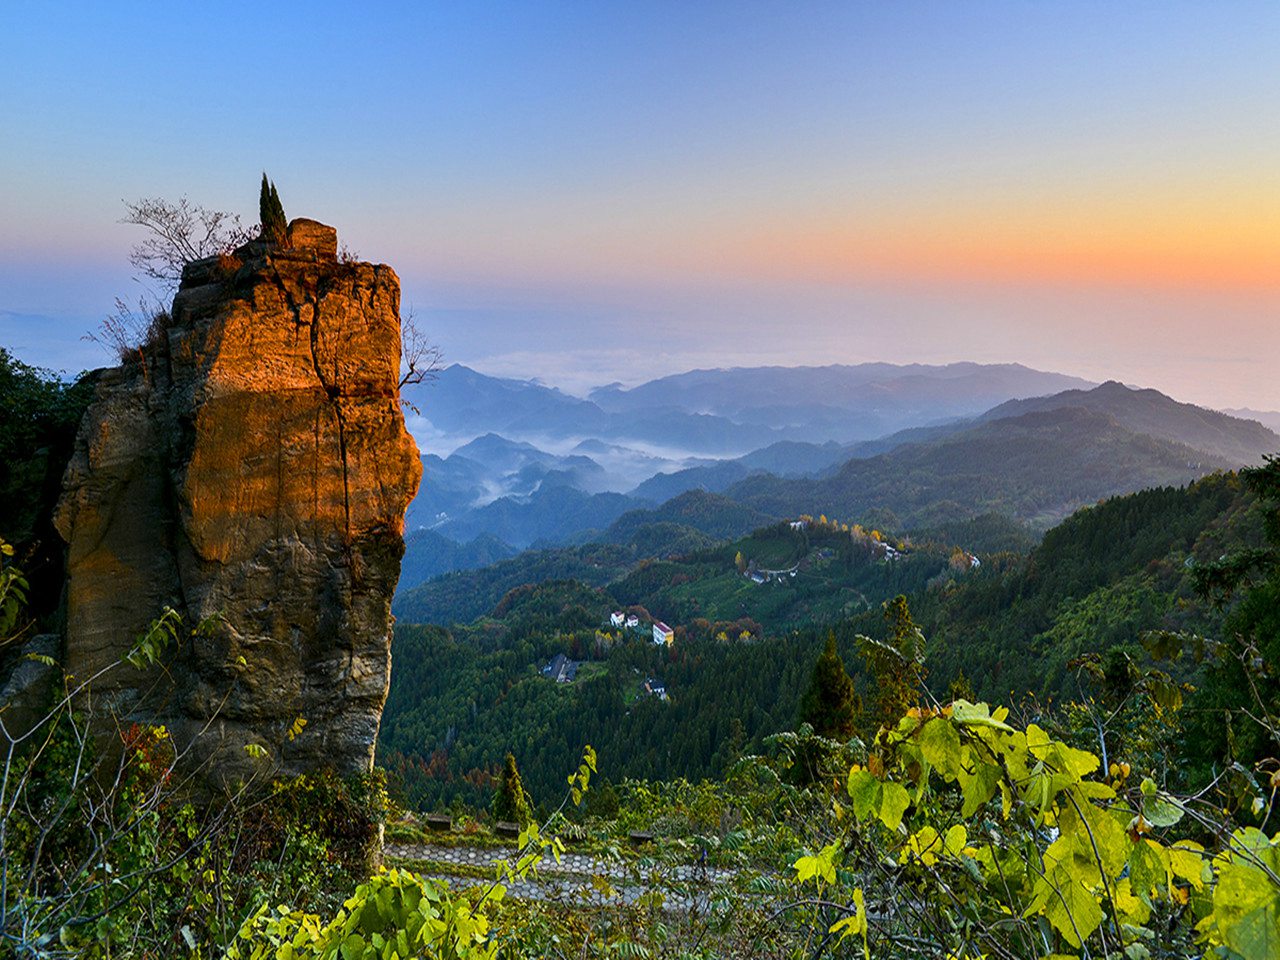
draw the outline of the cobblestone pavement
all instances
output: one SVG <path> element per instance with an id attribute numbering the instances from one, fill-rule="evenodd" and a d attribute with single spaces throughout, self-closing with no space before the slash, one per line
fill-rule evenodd
<path id="1" fill-rule="evenodd" d="M 736 878 L 737 870 L 721 868 L 700 868 L 696 864 L 656 867 L 640 874 L 650 876 L 650 882 L 637 882 L 637 871 L 629 865 L 588 854 L 566 851 L 558 864 L 549 853 L 538 863 L 536 876 L 508 885 L 508 895 L 526 899 L 560 899 L 601 904 L 622 902 L 631 903 L 656 889 L 664 893 L 667 908 L 682 910 L 705 906 L 715 886 Z M 490 871 L 498 860 L 515 858 L 515 847 L 474 848 L 426 844 L 388 844 L 383 851 L 388 860 L 414 862 L 426 861 Z M 443 869 L 423 872 L 425 876 L 449 881 L 453 886 L 469 887 L 491 882 L 481 877 L 461 875 Z M 593 877 L 607 879 L 607 886 L 591 882 Z M 664 890 L 674 886 L 679 890 Z"/>

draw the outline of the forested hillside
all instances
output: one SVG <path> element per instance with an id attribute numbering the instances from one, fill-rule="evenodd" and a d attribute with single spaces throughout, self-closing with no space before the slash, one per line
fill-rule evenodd
<path id="1" fill-rule="evenodd" d="M 635 552 L 624 546 L 594 543 L 579 547 L 527 552 L 481 569 L 451 572 L 399 595 L 393 603 L 393 610 L 399 621 L 410 623 L 466 623 L 492 610 L 507 592 L 523 585 L 555 579 L 575 579 L 587 584 L 599 586 L 608 583 L 637 560 Z"/>
<path id="2" fill-rule="evenodd" d="M 1102 498 L 1153 486 L 1184 483 L 1213 470 L 1238 465 L 1181 444 L 1133 433 L 1109 415 L 1069 406 L 984 423 L 935 441 L 909 444 L 877 456 L 849 461 L 833 477 L 818 479 L 783 479 L 763 476 L 749 477 L 726 490 L 728 496 L 774 515 L 790 516 L 803 511 L 818 511 L 902 530 L 931 526 L 994 511 L 1006 514 L 1045 530 L 1080 507 Z"/>
<path id="3" fill-rule="evenodd" d="M 1255 420 L 1230 415 L 1188 403 L 1181 403 L 1154 389 L 1133 389 L 1115 381 L 1109 381 L 1091 390 L 1069 390 L 1049 396 L 1008 401 L 986 412 L 980 419 L 992 421 L 1034 412 L 1072 407 L 1108 414 L 1125 428 L 1137 433 L 1189 446 L 1238 465 L 1260 464 L 1263 456 L 1280 448 L 1280 436 Z"/>
<path id="4" fill-rule="evenodd" d="M 1256 504 L 1235 474 L 1217 474 L 1183 488 L 1159 488 L 1113 499 L 1075 514 L 1046 534 L 1043 542 L 1024 560 L 1012 560 L 939 591 L 926 592 L 913 600 L 913 609 L 933 642 L 935 669 L 945 679 L 964 671 L 979 696 L 1007 698 L 1011 692 L 1031 691 L 1045 695 L 1079 695 L 1067 664 L 1076 657 L 1122 645 L 1140 658 L 1139 635 L 1149 629 L 1188 630 L 1206 634 L 1221 625 L 1220 613 L 1196 595 L 1195 570 L 1232 551 L 1257 546 L 1262 532 Z"/>
<path id="5" fill-rule="evenodd" d="M 398 591 L 406 590 L 444 573 L 459 570 L 468 570 L 488 566 L 513 556 L 516 552 L 513 547 L 490 535 L 481 535 L 465 543 L 460 543 L 430 529 L 418 529 L 405 535 L 405 553 L 402 563 Z"/>
<path id="6" fill-rule="evenodd" d="M 885 641 L 891 633 L 880 604 L 903 593 L 926 639 L 925 662 L 931 688 L 943 691 L 956 682 L 971 695 L 1016 702 L 1029 693 L 1045 698 L 1078 697 L 1091 681 L 1072 661 L 1119 649 L 1136 664 L 1151 663 L 1139 642 L 1144 631 L 1162 629 L 1210 633 L 1221 626 L 1221 613 L 1196 593 L 1196 566 L 1260 541 L 1258 508 L 1235 474 L 1216 474 L 1184 488 L 1164 487 L 1119 497 L 1080 511 L 1053 529 L 1029 554 L 1010 549 L 1026 544 L 1025 533 L 996 515 L 947 527 L 889 561 L 868 531 L 818 519 L 797 530 L 784 523 L 680 558 L 640 564 L 622 575 L 623 555 L 565 551 L 552 556 L 584 565 L 595 577 L 522 586 L 491 606 L 492 616 L 448 630 L 400 622 L 396 631 L 396 670 L 381 739 L 382 756 L 414 801 L 428 806 L 481 802 L 493 771 L 507 750 L 516 755 L 536 798 L 553 794 L 561 771 L 584 741 L 598 747 L 604 774 L 614 779 L 718 776 L 737 752 L 758 749 L 764 737 L 793 726 L 805 682 L 830 628 L 863 700 L 871 704 L 878 691 L 854 637 L 861 634 Z M 634 610 L 677 627 L 673 647 L 653 647 L 644 623 L 639 633 L 611 628 L 607 618 L 613 609 Z M 584 662 L 572 684 L 553 683 L 537 672 L 558 652 Z M 749 562 L 754 570 L 798 568 L 796 573 L 758 584 L 740 571 Z M 661 680 L 669 700 L 644 694 L 645 680 Z M 1198 667 L 1179 667 L 1181 680 L 1196 679 Z M 957 541 L 983 544 L 974 554 L 957 548 Z M 510 573 L 537 574 L 537 560 Z"/>

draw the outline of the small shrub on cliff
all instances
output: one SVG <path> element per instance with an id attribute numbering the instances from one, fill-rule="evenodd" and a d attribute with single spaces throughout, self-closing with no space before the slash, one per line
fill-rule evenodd
<path id="1" fill-rule="evenodd" d="M 237 215 L 203 207 L 182 197 L 175 203 L 159 198 L 145 198 L 125 205 L 127 212 L 121 223 L 143 227 L 146 232 L 145 238 L 130 250 L 129 261 L 138 272 L 135 278 L 141 282 L 158 284 L 157 306 L 168 299 L 178 287 L 185 265 L 190 262 L 230 251 L 251 238 Z"/>
<path id="2" fill-rule="evenodd" d="M 126 205 L 126 215 L 120 222 L 144 228 L 146 234 L 143 240 L 132 247 L 128 259 L 137 272 L 133 278 L 149 289 L 138 300 L 136 309 L 121 298 L 116 298 L 114 311 L 86 339 L 99 343 L 116 355 L 121 362 L 137 357 L 143 348 L 158 341 L 169 321 L 167 305 L 179 286 L 185 266 L 190 262 L 212 256 L 225 256 L 252 237 L 236 215 L 203 207 L 182 197 L 176 203 L 160 198 L 144 198 Z"/>

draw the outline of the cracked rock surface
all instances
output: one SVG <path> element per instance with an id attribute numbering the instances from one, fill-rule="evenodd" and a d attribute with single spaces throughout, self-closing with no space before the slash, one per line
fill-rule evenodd
<path id="1" fill-rule="evenodd" d="M 148 673 L 117 667 L 93 682 L 89 704 L 104 722 L 162 722 L 209 782 L 227 785 L 264 773 L 289 774 L 329 767 L 346 774 L 368 770 L 389 682 L 391 603 L 403 552 L 403 514 L 420 481 L 422 466 L 399 405 L 399 280 L 389 266 L 338 261 L 335 230 L 313 221 L 297 220 L 282 247 L 254 241 L 230 256 L 189 263 L 162 336 L 100 380 L 66 475 L 56 523 L 69 548 L 65 668 L 85 680 L 124 655 L 166 604 L 203 629 Z M 307 724 L 291 739 L 288 731 L 300 716 Z M 267 756 L 251 756 L 246 744 L 263 746 Z"/>

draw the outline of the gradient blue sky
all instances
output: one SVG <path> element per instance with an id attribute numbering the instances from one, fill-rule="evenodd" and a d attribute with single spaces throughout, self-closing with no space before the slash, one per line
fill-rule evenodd
<path id="1" fill-rule="evenodd" d="M 0 16 L 0 338 L 29 361 L 74 370 L 106 359 L 80 336 L 134 288 L 126 256 L 137 229 L 118 224 L 125 198 L 181 196 L 252 217 L 262 169 L 275 179 L 288 212 L 334 223 L 349 247 L 399 270 L 405 298 L 452 361 L 568 385 L 639 380 L 692 366 L 805 362 L 1011 360 L 1096 378 L 1115 377 L 1213 406 L 1280 407 L 1280 3 L 693 3 L 275 4 L 9 3 Z"/>

